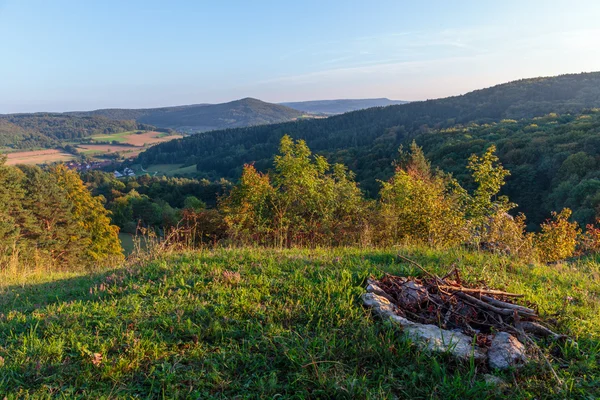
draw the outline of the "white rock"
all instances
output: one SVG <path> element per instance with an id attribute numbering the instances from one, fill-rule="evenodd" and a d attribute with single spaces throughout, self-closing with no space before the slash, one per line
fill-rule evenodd
<path id="1" fill-rule="evenodd" d="M 368 307 L 372 308 L 373 312 L 384 318 L 387 318 L 403 327 L 404 331 L 420 348 L 436 352 L 449 353 L 459 359 L 468 360 L 472 357 L 477 361 L 481 361 L 486 358 L 486 354 L 477 346 L 473 344 L 472 338 L 460 332 L 456 332 L 442 329 L 434 325 L 422 324 L 413 322 L 396 314 L 396 307 L 385 298 L 373 293 L 367 293 L 362 296 L 364 304 Z"/>
<path id="2" fill-rule="evenodd" d="M 505 332 L 498 332 L 492 340 L 490 349 L 488 351 L 489 364 L 491 368 L 498 369 L 505 369 L 525 363 L 527 359 L 525 346 L 515 337 Z"/>

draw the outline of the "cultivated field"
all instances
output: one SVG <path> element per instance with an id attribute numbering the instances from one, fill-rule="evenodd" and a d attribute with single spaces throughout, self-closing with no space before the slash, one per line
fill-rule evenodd
<path id="1" fill-rule="evenodd" d="M 160 132 L 150 131 L 138 133 L 140 131 L 129 131 L 127 132 L 123 132 L 107 135 L 97 135 L 92 137 L 93 140 L 99 142 L 112 142 L 114 141 L 119 143 L 142 147 L 164 142 L 183 137 L 179 135 L 169 135 Z"/>
<path id="2" fill-rule="evenodd" d="M 78 146 L 78 151 L 83 154 L 90 156 L 100 156 L 117 153 L 121 155 L 126 158 L 132 158 L 136 156 L 140 153 L 146 149 L 143 147 L 133 147 L 114 145 L 92 144 L 83 144 Z"/>
<path id="3" fill-rule="evenodd" d="M 138 133 L 140 131 L 130 131 L 107 135 L 97 135 L 90 138 L 97 142 L 117 142 L 120 144 L 102 144 L 70 142 L 65 143 L 76 147 L 79 153 L 92 157 L 102 157 L 111 154 L 118 154 L 126 158 L 133 158 L 149 147 L 156 144 L 180 138 L 183 136 L 179 135 L 169 135 L 164 133 L 153 131 Z M 74 155 L 55 149 L 49 149 L 30 151 L 14 151 L 13 149 L 1 148 L 0 154 L 6 154 L 8 158 L 7 165 L 28 164 L 48 164 L 58 162 L 66 162 L 76 159 Z"/>
<path id="4" fill-rule="evenodd" d="M 57 162 L 65 162 L 74 159 L 74 155 L 50 148 L 46 150 L 41 150 L 7 153 L 7 165 L 28 164 L 45 164 Z"/>
<path id="5" fill-rule="evenodd" d="M 125 143 L 130 144 L 136 146 L 146 146 L 169 141 L 183 137 L 180 135 L 168 135 L 168 136 L 163 133 L 150 131 L 140 134 L 135 134 L 127 136 Z"/>
<path id="6" fill-rule="evenodd" d="M 91 138 L 97 142 L 117 142 L 122 145 L 106 144 L 75 144 L 80 153 L 90 156 L 101 157 L 105 155 L 118 153 L 125 158 L 133 158 L 150 146 L 183 137 L 180 135 L 168 135 L 164 133 L 154 131 L 150 131 L 139 133 L 139 131 L 130 131 L 128 132 L 123 132 L 107 135 L 96 135 Z"/>

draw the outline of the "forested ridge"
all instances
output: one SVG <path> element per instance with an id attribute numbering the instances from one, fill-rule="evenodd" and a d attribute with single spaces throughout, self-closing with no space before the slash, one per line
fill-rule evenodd
<path id="1" fill-rule="evenodd" d="M 143 125 L 131 120 L 113 120 L 100 116 L 92 116 L 78 117 L 56 113 L 36 113 L 34 114 L 20 114 L 0 115 L 0 146 L 24 149 L 40 147 L 47 148 L 60 145 L 62 141 L 76 140 L 100 134 L 107 134 L 130 131 L 140 129 L 152 129 L 150 125 Z"/>
<path id="2" fill-rule="evenodd" d="M 278 123 L 292 120 L 302 116 L 303 112 L 282 105 L 264 102 L 253 98 L 245 98 L 230 102 L 218 104 L 203 104 L 143 109 L 104 109 L 86 112 L 75 112 L 67 114 L 81 117 L 92 116 L 100 116 L 117 120 L 134 120 L 140 123 L 150 124 L 162 128 L 170 128 L 185 132 L 202 132 L 211 130 Z"/>
<path id="3" fill-rule="evenodd" d="M 270 167 L 281 137 L 286 134 L 306 140 L 310 148 L 336 162 L 343 163 L 356 173 L 361 189 L 374 198 L 380 189 L 379 180 L 387 180 L 393 173 L 392 163 L 400 145 L 408 146 L 413 139 L 422 146 L 433 164 L 455 174 L 466 187 L 470 185 L 465 168 L 468 154 L 483 151 L 486 145 L 497 143 L 500 160 L 513 171 L 505 190 L 520 206 L 532 222 L 539 223 L 549 211 L 567 205 L 573 207 L 577 219 L 582 223 L 589 222 L 596 206 L 588 179 L 594 179 L 597 163 L 589 163 L 585 173 L 569 174 L 567 165 L 557 174 L 569 156 L 582 157 L 582 151 L 595 159 L 598 115 L 592 108 L 600 106 L 600 72 L 521 80 L 476 91 L 461 96 L 358 111 L 319 120 L 299 121 L 281 124 L 210 132 L 159 145 L 141 154 L 138 160 L 144 164 L 180 163 L 195 164 L 202 177 L 238 179 L 244 164 L 253 162 L 258 171 L 267 171 Z M 576 186 L 583 182 L 579 197 L 566 197 L 554 192 L 560 187 L 564 192 L 567 181 Z"/>

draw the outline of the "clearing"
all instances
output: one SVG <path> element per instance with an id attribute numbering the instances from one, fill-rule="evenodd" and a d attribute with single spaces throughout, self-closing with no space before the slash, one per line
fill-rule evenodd
<path id="1" fill-rule="evenodd" d="M 141 165 L 136 165 L 132 167 L 136 172 L 143 173 L 147 173 L 154 176 L 154 175 L 172 177 L 176 176 L 195 175 L 197 172 L 196 165 L 186 166 L 183 164 L 155 164 L 143 169 L 142 170 Z"/>
<path id="2" fill-rule="evenodd" d="M 183 137 L 180 135 L 169 135 L 164 133 L 153 131 L 139 132 L 141 131 L 130 131 L 128 132 L 123 132 L 107 135 L 97 135 L 92 137 L 93 140 L 99 142 L 117 142 L 120 144 L 78 144 L 74 143 L 78 149 L 80 153 L 90 156 L 101 157 L 112 154 L 118 154 L 126 158 L 133 158 L 151 146 L 160 143 Z"/>
<path id="3" fill-rule="evenodd" d="M 579 345 L 549 343 L 543 347 L 565 385 L 559 388 L 544 365 L 534 364 L 514 372 L 496 373 L 479 364 L 456 361 L 447 356 L 427 354 L 406 340 L 397 328 L 376 318 L 360 303 L 368 276 L 382 277 L 385 272 L 400 275 L 418 275 L 421 271 L 396 257 L 396 251 L 345 249 L 302 250 L 226 249 L 173 254 L 147 264 L 94 273 L 50 273 L 45 270 L 19 277 L 0 276 L 0 393 L 10 398 L 61 396 L 92 398 L 274 398 L 434 398 L 438 399 L 549 398 L 600 398 L 600 367 L 598 361 L 600 346 L 600 268 L 593 258 L 553 266 L 524 264 L 505 257 L 454 250 L 445 251 L 405 248 L 401 252 L 436 274 L 445 274 L 448 265 L 455 263 L 465 281 L 476 283 L 481 279 L 496 288 L 525 294 L 523 301 L 537 303 L 541 316 L 552 321 L 554 330 L 575 337 Z M 506 382 L 499 387 L 489 382 L 489 372 Z"/>

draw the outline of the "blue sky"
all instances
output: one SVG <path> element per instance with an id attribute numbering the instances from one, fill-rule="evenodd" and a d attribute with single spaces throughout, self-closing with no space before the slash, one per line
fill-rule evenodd
<path id="1" fill-rule="evenodd" d="M 409 1 L 395 0 L 341 1 L 255 1 L 53 0 L 0 0 L 0 113 L 16 112 L 82 110 L 110 107 L 149 107 L 208 102 L 222 102 L 249 96 L 273 102 L 318 99 L 384 97 L 407 100 L 444 97 L 520 78 L 600 70 L 600 0 Z"/>

